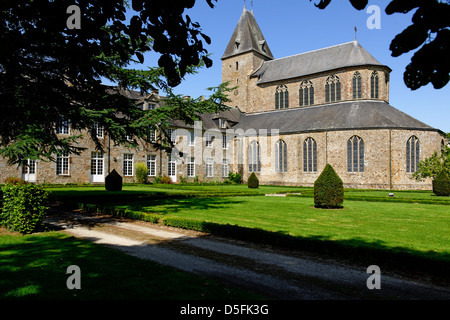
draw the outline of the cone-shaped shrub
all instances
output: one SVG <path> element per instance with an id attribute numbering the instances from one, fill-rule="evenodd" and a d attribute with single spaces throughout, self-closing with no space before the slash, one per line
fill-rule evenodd
<path id="1" fill-rule="evenodd" d="M 450 194 L 450 179 L 447 174 L 443 171 L 441 171 L 432 182 L 433 192 L 435 194 L 438 196 L 449 196 Z"/>
<path id="2" fill-rule="evenodd" d="M 341 208 L 344 200 L 344 194 L 343 183 L 341 179 L 334 170 L 331 165 L 327 164 L 322 172 L 314 184 L 314 197 L 315 207 L 320 208 Z"/>
<path id="3" fill-rule="evenodd" d="M 121 191 L 122 189 L 123 180 L 121 176 L 119 175 L 115 169 L 105 178 L 105 187 L 107 191 Z"/>
<path id="4" fill-rule="evenodd" d="M 252 172 L 248 180 L 248 188 L 258 188 L 259 186 L 259 181 L 255 173 L 253 172 Z"/>

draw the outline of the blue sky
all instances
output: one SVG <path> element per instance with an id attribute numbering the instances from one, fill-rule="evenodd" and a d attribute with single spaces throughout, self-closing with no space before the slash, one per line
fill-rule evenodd
<path id="1" fill-rule="evenodd" d="M 425 123 L 446 132 L 450 132 L 450 84 L 439 90 L 434 89 L 431 84 L 414 91 L 406 87 L 403 80 L 403 73 L 415 51 L 393 58 L 389 49 L 390 42 L 399 33 L 411 24 L 412 12 L 404 14 L 385 15 L 384 10 L 391 0 L 370 0 L 369 5 L 378 5 L 381 10 L 381 29 L 369 29 L 365 23 L 373 15 L 365 10 L 359 11 L 353 8 L 348 0 L 333 0 L 326 9 L 320 10 L 313 5 L 320 0 L 245 0 L 246 8 L 253 11 L 256 19 L 275 58 L 280 58 L 343 43 L 354 40 L 355 34 L 353 27 L 357 27 L 357 41 L 379 61 L 392 69 L 390 80 L 390 104 L 396 108 Z M 186 12 L 193 21 L 199 22 L 204 33 L 211 37 L 212 45 L 206 45 L 208 52 L 212 54 L 213 67 L 201 69 L 198 74 L 186 77 L 185 81 L 173 90 L 178 94 L 188 95 L 192 97 L 207 96 L 211 93 L 206 88 L 219 85 L 221 81 L 221 58 L 242 12 L 244 5 L 244 0 L 218 0 L 214 9 L 209 8 L 205 0 L 197 0 L 195 6 Z M 145 65 L 156 65 L 156 57 L 145 60 Z"/>

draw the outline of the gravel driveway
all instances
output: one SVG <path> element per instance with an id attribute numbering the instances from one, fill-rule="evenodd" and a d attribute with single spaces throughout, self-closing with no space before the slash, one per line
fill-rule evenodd
<path id="1" fill-rule="evenodd" d="M 372 273 L 367 273 L 367 268 L 357 268 L 333 261 L 313 258 L 304 254 L 285 250 L 281 251 L 270 248 L 228 239 L 219 238 L 197 232 L 165 227 L 139 221 L 116 220 L 106 216 L 86 216 L 68 212 L 58 216 L 52 215 L 47 222 L 63 229 L 74 236 L 91 240 L 96 243 L 108 246 L 143 259 L 147 259 L 185 271 L 208 276 L 217 280 L 235 284 L 255 291 L 273 299 L 305 299 L 309 300 L 340 299 L 450 299 L 450 289 L 413 281 L 390 275 L 384 275 L 381 269 L 380 289 L 368 289 L 367 282 Z"/>

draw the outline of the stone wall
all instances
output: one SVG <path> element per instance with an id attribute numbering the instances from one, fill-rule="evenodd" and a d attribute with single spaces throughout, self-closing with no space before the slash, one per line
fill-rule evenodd
<path id="1" fill-rule="evenodd" d="M 291 185 L 312 186 L 327 163 L 331 164 L 343 181 L 345 188 L 403 189 L 431 189 L 431 180 L 419 181 L 412 179 L 412 174 L 406 172 L 406 142 L 413 134 L 420 140 L 420 160 L 425 159 L 440 149 L 443 137 L 436 131 L 418 131 L 381 129 L 379 130 L 359 130 L 337 131 L 284 135 L 277 137 L 244 137 L 243 157 L 244 180 L 247 180 L 250 173 L 248 165 L 248 146 L 254 139 L 260 143 L 261 153 L 261 172 L 256 172 L 261 184 L 272 184 Z M 347 172 L 347 142 L 354 134 L 364 140 L 364 172 Z M 309 136 L 317 142 L 317 172 L 303 172 L 303 143 Z M 277 140 L 281 139 L 287 144 L 288 152 L 287 157 L 288 161 L 287 172 L 275 172 L 275 162 L 274 147 Z M 232 170 L 237 171 L 237 162 Z"/>

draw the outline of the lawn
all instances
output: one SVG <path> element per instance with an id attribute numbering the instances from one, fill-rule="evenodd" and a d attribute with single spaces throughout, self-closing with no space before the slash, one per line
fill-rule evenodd
<path id="1" fill-rule="evenodd" d="M 310 238 L 346 242 L 358 246 L 365 246 L 420 253 L 450 259 L 450 211 L 448 206 L 423 204 L 352 201 L 345 201 L 343 209 L 327 210 L 314 208 L 312 198 L 288 197 L 219 197 L 210 198 L 165 199 L 127 203 L 115 202 L 114 208 L 158 214 L 162 217 L 175 217 L 199 220 L 221 224 L 228 224 L 261 229 L 266 231 L 284 233 L 295 237 Z"/>
<path id="2" fill-rule="evenodd" d="M 450 204 L 450 197 L 437 197 L 430 191 L 346 190 L 345 197 L 352 200 L 345 200 L 343 209 L 328 210 L 314 208 L 312 188 L 281 186 L 261 186 L 257 189 L 250 189 L 245 185 L 150 185 L 148 186 L 125 186 L 122 193 L 113 193 L 104 201 L 104 196 L 108 194 L 102 187 L 56 188 L 51 190 L 53 195 L 60 197 L 77 195 L 77 200 L 85 203 L 100 204 L 105 207 L 155 215 L 159 218 L 171 217 L 204 221 L 219 224 L 227 224 L 285 234 L 295 237 L 344 243 L 359 247 L 372 247 L 412 253 L 450 261 L 450 207 L 439 203 Z M 263 194 L 290 193 L 288 197 L 268 197 Z M 394 197 L 388 197 L 389 192 L 394 192 Z M 136 196 L 131 201 L 128 195 Z"/>
<path id="3" fill-rule="evenodd" d="M 71 237 L 62 233 L 50 232 L 24 236 L 11 233 L 0 227 L 0 299 L 35 299 L 68 300 L 76 299 L 89 300 L 124 300 L 156 299 L 160 300 L 239 299 L 259 299 L 256 295 L 234 288 L 228 287 L 203 277 L 183 272 L 145 260 L 139 259 L 109 248 Z M 66 281 L 71 274 L 66 274 L 67 268 L 71 265 L 78 265 L 81 269 L 81 290 L 69 290 L 66 285 Z"/>

